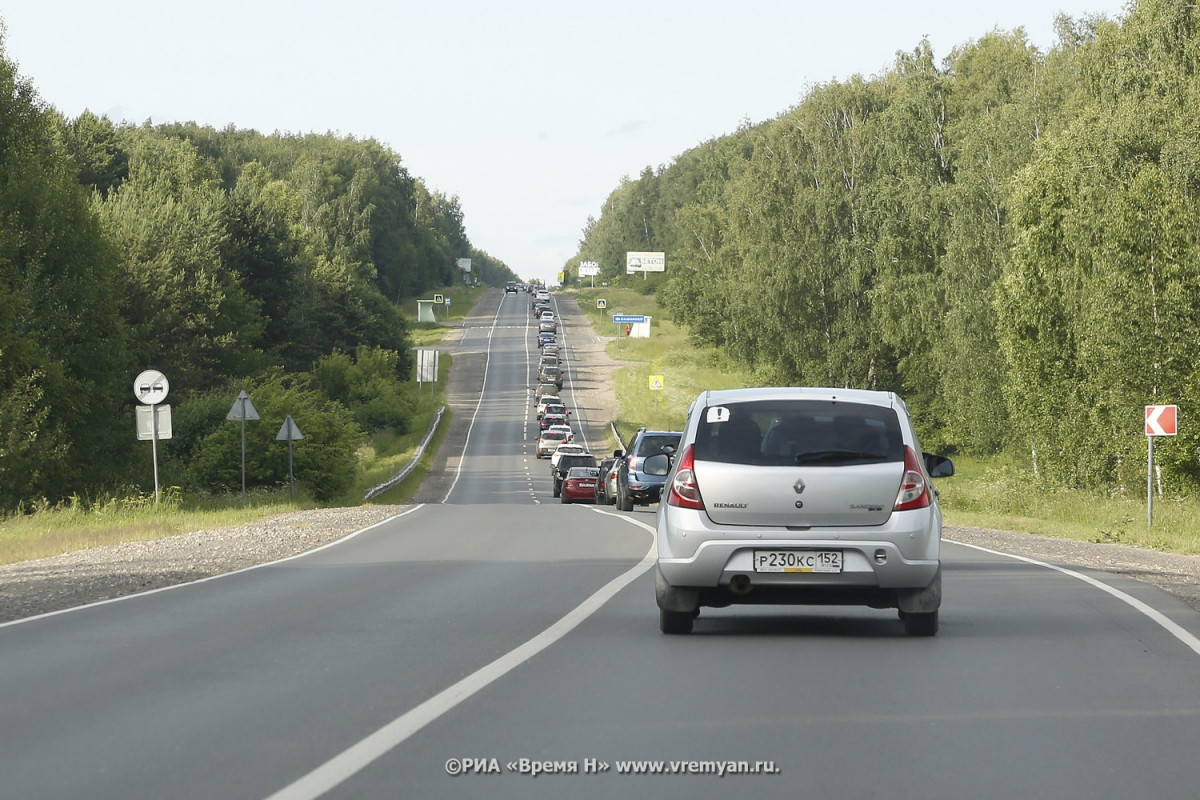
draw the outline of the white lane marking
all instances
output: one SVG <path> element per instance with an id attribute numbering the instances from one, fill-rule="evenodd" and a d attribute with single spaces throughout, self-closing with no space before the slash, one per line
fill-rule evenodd
<path id="1" fill-rule="evenodd" d="M 442 501 L 443 504 L 447 503 L 459 480 L 466 457 L 471 435 L 486 392 L 486 384 L 490 363 L 492 339 L 491 334 L 495 330 L 498 318 L 503 307 L 503 301 L 498 307 L 493 319 L 491 328 L 488 333 L 488 340 L 482 386 L 479 398 L 468 429 L 453 481 Z"/>
<path id="2" fill-rule="evenodd" d="M 447 712 L 558 641 L 598 610 L 622 589 L 644 573 L 656 562 L 655 530 L 649 526 L 628 517 L 595 510 L 600 513 L 628 522 L 644 529 L 651 534 L 651 547 L 639 563 L 604 586 L 563 617 L 535 637 L 427 700 L 299 779 L 270 796 L 265 800 L 312 800 L 333 789 L 399 745 Z"/>
<path id="3" fill-rule="evenodd" d="M 307 556 L 338 545 L 368 531 L 411 513 L 423 507 L 424 504 L 419 504 L 378 522 L 355 531 L 341 538 L 304 552 L 276 560 L 194 580 L 86 604 L 1 623 L 0 628 L 9 627 L 36 620 L 69 613 L 79 610 L 123 601 L 180 588 L 186 586 L 213 581 L 257 569 L 269 567 Z"/>
<path id="4" fill-rule="evenodd" d="M 1200 640 L 1188 631 L 1154 608 L 1126 593 L 1089 576 L 1076 571 L 1034 559 L 962 542 L 946 539 L 950 543 L 974 549 L 991 554 L 1010 558 L 1056 571 L 1084 582 L 1126 603 L 1165 629 L 1199 656 L 1200 654 Z"/>

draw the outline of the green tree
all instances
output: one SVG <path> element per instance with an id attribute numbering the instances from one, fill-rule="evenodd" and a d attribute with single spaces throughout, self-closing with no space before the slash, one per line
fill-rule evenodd
<path id="1" fill-rule="evenodd" d="M 129 156 L 123 149 L 115 127 L 107 116 L 99 117 L 89 111 L 84 111 L 81 115 L 68 123 L 65 133 L 65 142 L 79 169 L 78 179 L 81 184 L 92 189 L 105 197 L 128 176 Z"/>
<path id="2" fill-rule="evenodd" d="M 61 116 L 43 105 L 30 83 L 19 76 L 13 64 L 0 54 L 0 429 L 0 507 L 11 508 L 20 502 L 44 498 L 54 500 L 115 485 L 129 478 L 128 457 L 134 445 L 129 417 L 131 364 L 126 347 L 126 330 L 119 315 L 119 283 L 115 253 L 105 241 L 89 205 L 87 193 L 77 182 L 77 166 L 65 146 L 66 126 Z"/>
<path id="3" fill-rule="evenodd" d="M 223 376 L 250 374 L 263 364 L 258 345 L 264 326 L 257 306 L 244 292 L 238 276 L 224 259 L 229 235 L 226 199 L 212 171 L 189 144 L 156 136 L 151 130 L 131 129 L 127 133 L 131 177 L 96 206 L 109 234 L 125 254 L 125 315 L 135 331 L 135 351 L 140 364 L 161 368 L 183 392 L 199 390 L 217 383 Z"/>

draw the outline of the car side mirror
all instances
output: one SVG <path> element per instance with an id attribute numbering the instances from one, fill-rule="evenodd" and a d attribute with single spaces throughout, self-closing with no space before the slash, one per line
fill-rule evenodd
<path id="1" fill-rule="evenodd" d="M 619 459 L 624 457 L 624 451 L 620 449 L 613 450 L 613 458 Z"/>
<path id="2" fill-rule="evenodd" d="M 659 476 L 666 476 L 670 470 L 671 462 L 670 456 L 665 453 L 661 453 L 648 457 L 644 460 L 642 471 L 650 475 Z"/>
<path id="3" fill-rule="evenodd" d="M 954 475 L 954 469 L 953 462 L 948 458 L 939 455 L 927 453 L 922 453 L 926 468 L 931 478 L 949 477 Z"/>

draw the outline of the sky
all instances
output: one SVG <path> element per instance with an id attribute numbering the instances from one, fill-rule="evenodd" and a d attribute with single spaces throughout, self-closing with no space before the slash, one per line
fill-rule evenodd
<path id="1" fill-rule="evenodd" d="M 1045 51 L 1055 46 L 1055 15 L 1122 17 L 1125 0 L 845 0 L 838 2 L 803 0 L 421 0 L 206 0 L 200 3 L 147 0 L 3 0 L 4 52 L 47 104 L 73 119 L 86 109 L 117 122 L 177 122 L 290 134 L 327 133 L 377 140 L 398 153 L 407 170 L 432 190 L 458 198 L 471 244 L 509 266 L 520 278 L 550 281 L 578 249 L 584 227 L 622 180 L 668 164 L 695 145 L 776 117 L 799 104 L 814 85 L 888 72 L 898 51 L 912 51 L 927 37 L 938 63 L 957 48 L 994 30 L 1023 28 L 1030 42 Z"/>

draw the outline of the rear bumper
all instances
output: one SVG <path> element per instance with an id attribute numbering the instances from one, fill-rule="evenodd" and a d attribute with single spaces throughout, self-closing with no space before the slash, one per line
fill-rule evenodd
<path id="1" fill-rule="evenodd" d="M 867 595 L 872 590 L 916 590 L 928 587 L 940 571 L 941 515 L 931 509 L 895 513 L 886 525 L 869 528 L 816 528 L 805 530 L 714 525 L 704 512 L 665 506 L 657 521 L 658 565 L 664 580 L 671 586 L 707 589 L 728 588 L 733 582 L 763 590 L 759 596 L 780 598 L 760 602 L 786 602 L 789 595 L 801 598 L 843 593 Z M 838 573 L 803 573 L 755 572 L 753 555 L 756 550 L 834 550 L 842 552 L 842 571 Z M 808 599 L 796 599 L 800 603 L 815 602 Z"/>
<path id="2" fill-rule="evenodd" d="M 631 475 L 625 485 L 625 495 L 630 499 L 636 502 L 659 502 L 664 483 L 649 481 Z"/>

